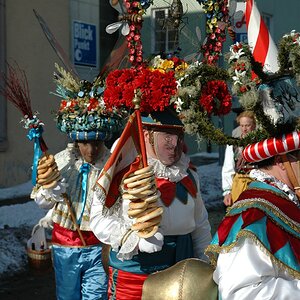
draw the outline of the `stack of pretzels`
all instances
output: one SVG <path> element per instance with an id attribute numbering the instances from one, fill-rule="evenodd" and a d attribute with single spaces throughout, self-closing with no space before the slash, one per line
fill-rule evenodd
<path id="1" fill-rule="evenodd" d="M 37 183 L 47 189 L 55 187 L 57 183 L 60 179 L 60 173 L 59 171 L 53 155 L 49 154 L 51 155 L 46 155 L 41 158 L 38 163 L 37 172 Z"/>
<path id="2" fill-rule="evenodd" d="M 131 229 L 134 231 L 137 231 L 138 236 L 142 238 L 147 238 L 153 236 L 157 231 L 162 217 L 163 209 L 161 206 L 158 206 L 158 201 L 160 193 L 157 189 L 153 170 L 151 166 L 149 166 L 136 171 L 131 174 L 123 181 L 124 186 L 124 190 L 123 198 L 130 200 L 128 212 L 129 217 L 134 218 L 136 222 L 132 225 Z"/>

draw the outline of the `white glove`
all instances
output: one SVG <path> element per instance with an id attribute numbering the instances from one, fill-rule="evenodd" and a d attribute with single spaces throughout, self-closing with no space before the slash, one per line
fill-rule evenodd
<path id="1" fill-rule="evenodd" d="M 52 216 L 53 209 L 50 209 L 45 216 L 40 219 L 38 223 L 41 227 L 53 229 L 53 225 Z"/>
<path id="2" fill-rule="evenodd" d="M 164 242 L 164 238 L 163 234 L 159 231 L 152 236 L 152 237 L 144 239 L 145 238 L 140 238 L 140 240 L 138 246 L 140 251 L 143 252 L 152 253 L 157 252 L 161 250 Z"/>

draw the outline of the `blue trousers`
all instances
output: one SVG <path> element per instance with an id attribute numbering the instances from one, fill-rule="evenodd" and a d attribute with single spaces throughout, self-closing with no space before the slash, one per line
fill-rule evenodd
<path id="1" fill-rule="evenodd" d="M 92 300 L 107 299 L 107 276 L 103 268 L 102 262 L 101 260 L 102 246 L 100 245 L 78 248 L 53 245 L 52 249 L 53 257 L 53 262 L 55 271 L 56 289 L 56 295 L 58 300 Z"/>

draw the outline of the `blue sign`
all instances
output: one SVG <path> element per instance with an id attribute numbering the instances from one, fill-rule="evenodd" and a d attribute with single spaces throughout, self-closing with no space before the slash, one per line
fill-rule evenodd
<path id="1" fill-rule="evenodd" d="M 74 64 L 77 65 L 89 66 L 93 67 L 97 67 L 97 48 L 96 37 L 97 29 L 96 25 L 84 23 L 77 21 L 73 21 L 73 50 Z"/>

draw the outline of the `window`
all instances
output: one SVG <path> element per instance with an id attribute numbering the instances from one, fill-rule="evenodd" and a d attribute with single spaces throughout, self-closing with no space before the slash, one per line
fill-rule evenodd
<path id="1" fill-rule="evenodd" d="M 151 47 L 152 53 L 168 53 L 173 52 L 177 49 L 179 45 L 178 40 L 178 28 L 174 28 L 171 21 L 169 19 L 169 8 L 160 8 L 152 10 L 152 25 L 154 28 L 152 38 L 152 43 Z"/>

